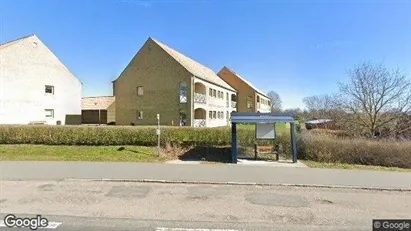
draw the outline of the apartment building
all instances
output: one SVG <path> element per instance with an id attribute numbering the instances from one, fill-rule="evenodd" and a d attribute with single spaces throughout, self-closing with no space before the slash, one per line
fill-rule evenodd
<path id="1" fill-rule="evenodd" d="M 165 125 L 179 126 L 212 127 L 225 126 L 229 125 L 231 111 L 236 111 L 237 104 L 236 90 L 219 77 L 214 71 L 181 53 L 152 38 L 148 38 L 144 44 L 117 79 L 113 83 L 113 91 L 116 98 L 115 111 L 116 125 L 157 125 L 157 114 L 160 114 L 160 124 Z"/>
<path id="2" fill-rule="evenodd" d="M 218 72 L 218 76 L 220 77 L 230 85 L 237 91 L 237 99 L 238 104 L 237 109 L 240 112 L 259 112 L 264 113 L 271 112 L 271 99 L 264 93 L 244 78 L 232 70 L 225 66 Z"/>

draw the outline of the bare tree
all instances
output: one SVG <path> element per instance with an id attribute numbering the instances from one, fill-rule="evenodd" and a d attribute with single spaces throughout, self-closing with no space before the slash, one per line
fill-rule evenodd
<path id="1" fill-rule="evenodd" d="M 271 91 L 266 95 L 270 98 L 271 102 L 271 111 L 274 112 L 278 112 L 282 110 L 282 100 L 278 93 L 274 92 L 275 91 Z"/>
<path id="2" fill-rule="evenodd" d="M 319 111 L 323 111 L 332 109 L 335 103 L 334 100 L 331 95 L 313 95 L 315 96 L 311 96 L 303 98 L 303 102 L 308 110 L 312 112 Z"/>
<path id="3" fill-rule="evenodd" d="M 312 117 L 317 117 L 325 119 L 334 119 L 331 117 L 335 117 L 335 113 L 340 113 L 339 106 L 340 103 L 339 98 L 340 98 L 337 94 L 327 95 L 318 95 L 310 96 L 303 98 L 303 102 L 308 112 L 307 114 L 311 116 Z"/>
<path id="4" fill-rule="evenodd" d="M 339 83 L 339 88 L 342 95 L 340 102 L 342 107 L 349 115 L 346 121 L 357 127 L 363 129 L 366 133 L 372 137 L 384 130 L 389 130 L 397 134 L 411 129 L 411 119 L 408 118 L 411 116 L 411 83 L 409 79 L 397 69 L 389 70 L 380 64 L 374 64 L 369 62 L 365 62 L 348 71 L 350 79 L 347 83 Z"/>

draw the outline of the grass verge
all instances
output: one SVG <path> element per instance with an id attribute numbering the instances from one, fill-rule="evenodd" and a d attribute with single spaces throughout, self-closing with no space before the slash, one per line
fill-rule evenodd
<path id="1" fill-rule="evenodd" d="M 307 160 L 298 160 L 300 161 L 308 166 L 308 167 L 313 168 L 318 168 L 339 169 L 344 169 L 361 170 L 365 170 L 386 171 L 407 172 L 411 172 L 411 169 L 404 168 L 390 167 L 377 166 L 367 165 L 347 164 L 339 163 L 330 163 L 318 162 Z"/>
<path id="2" fill-rule="evenodd" d="M 130 146 L 62 146 L 40 145 L 0 145 L 0 160 L 5 161 L 94 161 L 105 162 L 103 161 L 112 162 L 161 162 L 167 159 L 164 157 L 158 157 L 154 147 Z M 124 150 L 119 150 L 120 147 L 124 147 Z"/>

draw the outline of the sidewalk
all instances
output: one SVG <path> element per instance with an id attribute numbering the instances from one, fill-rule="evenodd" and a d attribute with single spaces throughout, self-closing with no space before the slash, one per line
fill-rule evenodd
<path id="1" fill-rule="evenodd" d="M 4 161 L 0 163 L 0 180 L 63 180 L 68 179 L 119 180 L 185 182 L 222 183 L 232 183 L 241 184 L 245 183 L 279 185 L 304 185 L 350 187 L 390 189 L 402 189 L 411 190 L 411 174 L 406 172 L 389 172 L 354 170 L 323 169 L 307 168 L 296 168 L 261 166 L 236 165 L 230 164 L 173 164 L 151 163 L 115 163 L 71 162 L 24 162 Z"/>

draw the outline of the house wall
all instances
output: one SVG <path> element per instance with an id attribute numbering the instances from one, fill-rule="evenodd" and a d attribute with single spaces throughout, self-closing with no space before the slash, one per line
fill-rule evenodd
<path id="1" fill-rule="evenodd" d="M 31 36 L 1 49 L 0 62 L 0 124 L 28 124 L 33 121 L 46 121 L 47 124 L 56 124 L 58 120 L 63 124 L 81 124 L 81 98 L 82 84 L 60 61 L 36 36 Z M 45 94 L 45 85 L 50 85 L 54 86 L 54 94 Z M 46 118 L 45 113 L 45 109 L 54 109 L 54 118 Z"/>
<path id="2" fill-rule="evenodd" d="M 225 67 L 217 74 L 235 89 L 237 90 L 238 99 L 238 103 L 237 110 L 240 112 L 263 112 L 261 113 L 267 112 L 271 112 L 271 108 L 269 105 L 265 105 L 261 103 L 259 105 L 257 102 L 257 95 L 262 99 L 269 100 L 269 98 L 259 93 L 245 82 L 239 78 L 227 68 Z M 251 103 L 251 107 L 247 106 L 249 105 L 247 97 L 250 97 Z"/>
<path id="3" fill-rule="evenodd" d="M 235 89 L 237 90 L 237 105 L 237 111 L 240 112 L 256 112 L 256 93 L 254 89 L 252 88 L 247 84 L 241 80 L 226 68 L 223 68 L 218 74 L 219 76 Z M 247 99 L 248 95 L 251 99 L 252 107 L 250 108 L 247 107 Z"/>
<path id="4" fill-rule="evenodd" d="M 107 123 L 114 122 L 116 121 L 115 114 L 115 105 L 116 101 L 114 101 L 107 109 Z"/>
<path id="5" fill-rule="evenodd" d="M 269 98 L 257 92 L 255 94 L 255 112 L 267 113 L 271 112 L 271 106 L 268 104 L 264 104 L 262 101 L 263 98 L 266 101 L 272 101 Z M 257 102 L 257 97 L 258 95 L 260 99 L 260 103 Z"/>
<path id="6" fill-rule="evenodd" d="M 191 74 L 180 65 L 177 61 L 172 58 L 153 41 L 149 38 L 146 42 L 115 82 L 115 95 L 116 99 L 115 108 L 115 113 L 116 125 L 129 125 L 133 123 L 137 125 L 150 125 L 157 124 L 156 114 L 160 113 L 160 123 L 163 125 L 179 125 L 180 110 L 187 114 L 187 125 L 191 124 L 191 116 L 192 111 L 191 98 L 191 94 L 188 94 L 187 103 L 181 104 L 179 100 L 179 86 L 181 82 L 187 82 L 188 92 L 191 92 Z M 143 86 L 143 95 L 137 95 L 137 86 Z M 137 111 L 143 111 L 143 119 L 137 120 Z"/>
<path id="7" fill-rule="evenodd" d="M 230 113 L 237 110 L 236 108 L 231 106 L 231 95 L 236 95 L 236 92 L 226 89 L 222 87 L 198 78 L 194 78 L 194 83 L 199 83 L 203 84 L 206 88 L 206 103 L 198 103 L 194 102 L 194 109 L 200 108 L 205 110 L 206 127 L 210 127 L 227 126 L 229 123 L 229 116 L 227 119 L 227 114 L 230 115 Z M 216 90 L 217 92 L 219 91 L 223 93 L 223 98 L 213 97 L 210 93 L 210 89 Z M 216 118 L 210 117 L 210 111 L 220 112 L 223 112 L 223 117 L 219 119 L 217 115 Z M 229 97 L 228 104 L 227 106 L 227 93 Z"/>

